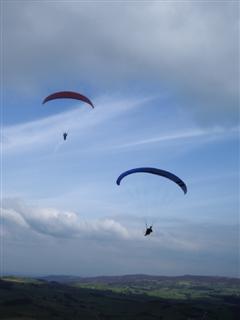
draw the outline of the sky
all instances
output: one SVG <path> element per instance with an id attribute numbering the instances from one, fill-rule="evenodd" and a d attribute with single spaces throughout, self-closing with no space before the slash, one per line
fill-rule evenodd
<path id="1" fill-rule="evenodd" d="M 1 250 L 1 274 L 42 275 L 57 274 L 87 276 L 132 274 L 173 275 L 191 274 L 236 277 L 240 276 L 239 251 L 240 240 L 239 235 L 239 3 L 234 1 L 43 1 L 1 0 L 1 218 L 0 222 Z M 118 187 L 116 181 L 119 175 L 126 170 L 143 166 L 159 168 L 177 174 L 186 184 L 189 192 L 185 195 L 177 185 L 167 179 L 140 173 L 126 177 Z M 75 100 L 57 100 L 42 104 L 43 99 L 49 94 L 63 90 L 77 91 L 90 98 L 96 108 Z M 145 223 L 154 225 L 152 236 L 144 237 Z M 63 141 L 62 133 L 68 131 L 67 141 Z"/>

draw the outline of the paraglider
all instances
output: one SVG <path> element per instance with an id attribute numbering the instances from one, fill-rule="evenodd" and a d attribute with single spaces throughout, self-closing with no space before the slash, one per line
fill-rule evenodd
<path id="1" fill-rule="evenodd" d="M 184 181 L 182 180 L 177 176 L 170 172 L 160 169 L 148 167 L 143 167 L 139 168 L 136 168 L 128 170 L 124 172 L 118 177 L 117 182 L 116 180 L 117 185 L 120 185 L 122 180 L 123 179 L 127 176 L 132 174 L 139 173 L 144 173 L 153 174 L 162 177 L 166 178 L 178 185 L 182 190 L 186 195 L 187 191 L 187 187 Z M 146 228 L 144 236 L 148 236 L 149 235 L 153 232 L 152 227 L 153 229 L 152 225 L 148 227 L 147 223 L 146 226 Z"/>
<path id="2" fill-rule="evenodd" d="M 94 106 L 90 99 L 83 95 L 77 92 L 69 91 L 59 91 L 61 92 L 56 92 L 52 94 L 51 94 L 44 99 L 42 103 L 43 104 L 52 100 L 61 99 L 71 99 L 78 100 L 84 102 L 94 108 Z M 63 135 L 64 142 L 67 138 L 68 133 L 64 132 Z"/>

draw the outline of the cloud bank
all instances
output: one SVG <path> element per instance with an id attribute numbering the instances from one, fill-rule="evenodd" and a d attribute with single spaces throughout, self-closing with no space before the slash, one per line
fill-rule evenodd
<path id="1" fill-rule="evenodd" d="M 4 1 L 4 84 L 7 91 L 13 90 L 22 92 L 26 95 L 44 91 L 48 88 L 70 87 L 77 88 L 88 85 L 95 89 L 107 91 L 138 91 L 166 92 L 177 99 L 181 105 L 194 115 L 202 123 L 233 125 L 238 121 L 239 89 L 239 71 L 237 67 L 239 63 L 239 26 L 238 3 L 234 2 L 197 2 L 170 3 L 154 1 L 148 1 L 120 3 L 101 2 L 33 1 Z"/>
<path id="2" fill-rule="evenodd" d="M 186 272 L 201 274 L 215 274 L 237 276 L 237 226 L 216 224 L 195 224 L 191 221 L 161 218 L 157 226 L 155 226 L 153 236 L 147 238 L 143 236 L 140 225 L 131 223 L 131 218 L 121 216 L 121 220 L 113 217 L 84 221 L 79 213 L 71 211 L 65 211 L 54 208 L 45 208 L 28 205 L 21 200 L 8 198 L 3 200 L 3 209 L 1 213 L 1 239 L 3 259 L 2 264 L 3 271 L 10 272 L 16 272 L 16 265 L 21 272 L 47 274 L 52 273 L 87 275 L 137 273 L 163 274 L 174 275 Z"/>
<path id="3" fill-rule="evenodd" d="M 92 220 L 84 221 L 79 214 L 75 212 L 63 211 L 52 208 L 42 208 L 29 206 L 18 200 L 11 200 L 4 200 L 4 205 L 2 213 L 2 218 L 11 223 L 20 227 L 29 228 L 39 233 L 59 238 L 91 237 L 95 239 L 102 237 L 110 238 L 111 237 L 126 239 L 130 236 L 126 228 L 125 228 L 119 223 L 112 219 Z"/>

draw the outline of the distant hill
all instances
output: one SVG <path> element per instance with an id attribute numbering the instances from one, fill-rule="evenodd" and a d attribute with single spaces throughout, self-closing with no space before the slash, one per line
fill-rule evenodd
<path id="1" fill-rule="evenodd" d="M 50 282 L 68 283 L 69 283 L 77 281 L 80 281 L 85 278 L 77 276 L 60 275 L 50 275 L 48 276 L 38 277 L 38 279 Z"/>
<path id="2" fill-rule="evenodd" d="M 130 274 L 132 275 L 109 276 L 82 277 L 78 276 L 58 275 L 51 275 L 38 278 L 47 281 L 53 281 L 61 283 L 72 283 L 76 282 L 81 283 L 119 283 L 119 284 L 123 283 L 145 281 L 157 281 L 159 282 L 164 281 L 168 281 L 172 282 L 181 281 L 204 282 L 213 283 L 240 284 L 240 279 L 238 278 L 223 277 L 217 276 L 206 276 L 194 275 L 172 276 L 158 276 L 142 274 Z"/>

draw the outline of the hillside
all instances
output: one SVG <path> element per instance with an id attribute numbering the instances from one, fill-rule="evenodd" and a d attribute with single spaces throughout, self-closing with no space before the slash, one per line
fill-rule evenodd
<path id="1" fill-rule="evenodd" d="M 89 320 L 96 319 L 148 320 L 155 319 L 214 319 L 225 320 L 237 319 L 240 311 L 240 288 L 239 279 L 185 276 L 181 277 L 159 277 L 140 275 L 130 276 L 85 278 L 60 276 L 65 283 L 56 282 L 57 277 L 47 277 L 48 281 L 41 279 L 6 277 L 0 281 L 0 309 L 1 319 L 8 320 L 23 319 L 27 320 L 40 319 L 77 319 Z M 66 283 L 67 277 L 69 281 Z"/>

